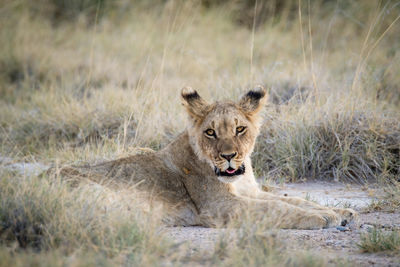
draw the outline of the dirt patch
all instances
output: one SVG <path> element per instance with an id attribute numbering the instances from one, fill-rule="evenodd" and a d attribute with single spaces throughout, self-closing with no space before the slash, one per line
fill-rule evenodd
<path id="1" fill-rule="evenodd" d="M 322 205 L 344 207 L 350 207 L 354 209 L 359 210 L 366 207 L 374 200 L 376 195 L 383 193 L 380 189 L 372 185 L 369 186 L 352 184 L 347 184 L 336 182 L 336 183 L 320 181 L 314 181 L 316 182 L 311 182 L 287 184 L 277 188 L 273 193 L 280 195 L 295 196 L 300 197 L 317 202 Z"/>
<path id="2" fill-rule="evenodd" d="M 24 176 L 34 176 L 38 175 L 49 168 L 49 167 L 41 163 L 35 162 L 31 163 L 19 162 L 15 162 L 10 158 L 6 157 L 2 157 L 0 154 L 0 168 L 3 168 L 9 171 L 13 171 L 18 173 Z"/>

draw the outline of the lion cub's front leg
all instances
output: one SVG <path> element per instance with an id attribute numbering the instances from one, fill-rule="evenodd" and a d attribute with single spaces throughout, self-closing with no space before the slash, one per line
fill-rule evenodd
<path id="1" fill-rule="evenodd" d="M 297 197 L 287 197 L 277 196 L 273 194 L 265 192 L 259 192 L 257 195 L 257 199 L 270 200 L 279 200 L 287 203 L 307 210 L 326 211 L 332 211 L 336 213 L 340 216 L 340 225 L 344 226 L 351 222 L 355 220 L 357 216 L 357 212 L 352 209 L 346 208 L 336 208 L 326 207 L 310 201 Z"/>
<path id="2" fill-rule="evenodd" d="M 232 196 L 223 200 L 213 201 L 200 212 L 201 220 L 205 225 L 212 226 L 225 224 L 230 220 L 239 219 L 247 212 L 258 220 L 266 217 L 271 226 L 288 229 L 321 229 L 340 225 L 340 216 L 335 212 L 331 210 L 308 210 L 277 200 L 264 200 L 252 199 L 241 197 Z"/>

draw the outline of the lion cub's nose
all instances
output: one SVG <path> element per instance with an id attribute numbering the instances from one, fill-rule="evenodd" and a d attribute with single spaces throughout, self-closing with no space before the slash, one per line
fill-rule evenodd
<path id="1" fill-rule="evenodd" d="M 233 158 L 236 157 L 237 153 L 235 152 L 236 153 L 228 154 L 223 154 L 221 153 L 220 155 L 221 157 L 227 159 L 225 160 L 229 161 Z"/>

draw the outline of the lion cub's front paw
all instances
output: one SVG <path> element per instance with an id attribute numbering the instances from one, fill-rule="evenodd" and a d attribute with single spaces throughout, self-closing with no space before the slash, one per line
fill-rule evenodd
<path id="1" fill-rule="evenodd" d="M 328 228 L 330 227 L 339 225 L 340 221 L 340 216 L 336 213 L 330 210 L 319 211 L 308 214 L 305 214 L 300 221 L 300 222 L 297 227 L 297 228 L 302 229 L 311 229 L 309 230 L 316 229 Z"/>
<path id="2" fill-rule="evenodd" d="M 358 215 L 358 213 L 352 209 L 348 208 L 343 209 L 341 208 L 334 208 L 333 211 L 340 215 L 341 219 L 341 226 L 345 226 L 352 222 L 353 222 L 357 219 Z"/>
<path id="3" fill-rule="evenodd" d="M 337 213 L 331 210 L 324 210 L 319 212 L 319 214 L 326 220 L 326 224 L 324 228 L 328 228 L 333 227 L 340 225 L 341 219 L 340 215 Z"/>

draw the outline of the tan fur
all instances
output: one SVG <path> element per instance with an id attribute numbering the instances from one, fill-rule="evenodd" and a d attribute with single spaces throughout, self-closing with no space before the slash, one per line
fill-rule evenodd
<path id="1" fill-rule="evenodd" d="M 61 174 L 70 176 L 83 175 L 98 182 L 102 181 L 111 186 L 133 186 L 137 190 L 148 193 L 149 197 L 163 203 L 165 207 L 165 221 L 175 225 L 195 225 L 214 226 L 226 223 L 233 218 L 239 218 L 244 211 L 253 212 L 254 216 L 268 217 L 274 225 L 282 228 L 317 229 L 340 225 L 353 219 L 355 212 L 350 209 L 331 209 L 299 198 L 281 197 L 260 190 L 254 177 L 250 158 L 259 129 L 260 119 L 259 112 L 267 98 L 266 91 L 261 87 L 247 93 L 238 103 L 230 102 L 218 102 L 209 104 L 190 88 L 183 88 L 182 93 L 182 102 L 189 114 L 189 127 L 165 148 L 158 152 L 150 152 L 92 166 L 80 167 L 66 167 L 61 169 Z M 233 176 L 216 176 L 215 169 L 226 171 L 228 167 L 237 170 L 242 164 L 245 168 L 244 174 Z M 204 132 L 211 129 L 215 136 L 209 136 Z M 238 133 L 238 127 L 245 127 L 244 132 Z M 234 155 L 230 160 L 226 159 L 226 155 Z"/>

